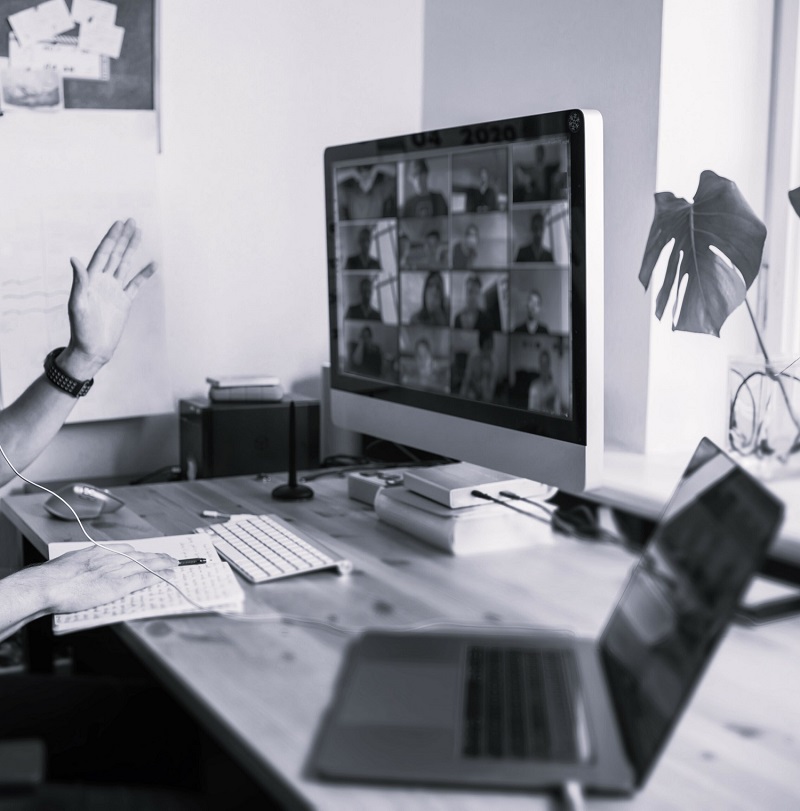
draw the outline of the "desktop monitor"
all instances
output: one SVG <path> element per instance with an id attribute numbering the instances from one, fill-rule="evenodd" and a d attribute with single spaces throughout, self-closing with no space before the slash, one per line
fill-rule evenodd
<path id="1" fill-rule="evenodd" d="M 542 482 L 577 494 L 600 480 L 603 449 L 603 252 L 602 119 L 597 111 L 575 109 L 429 131 L 331 147 L 325 151 L 325 165 L 330 309 L 331 417 L 338 426 Z"/>

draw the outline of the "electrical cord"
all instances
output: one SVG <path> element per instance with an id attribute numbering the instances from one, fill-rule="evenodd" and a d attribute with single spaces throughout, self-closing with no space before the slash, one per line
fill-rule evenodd
<path id="1" fill-rule="evenodd" d="M 312 625 L 346 635 L 355 635 L 367 630 L 372 626 L 347 626 L 311 617 L 284 613 L 243 615 L 201 605 L 186 594 L 177 584 L 120 549 L 113 548 L 91 537 L 77 513 L 69 503 L 60 495 L 47 487 L 28 478 L 18 471 L 0 444 L 0 454 L 16 476 L 26 483 L 59 499 L 73 513 L 83 535 L 95 546 L 128 559 L 173 588 L 193 607 L 205 613 L 211 613 L 229 620 L 244 622 L 258 622 L 265 621 Z M 534 631 L 543 629 L 539 626 L 535 626 L 522 623 L 491 626 L 475 622 L 454 620 L 447 618 L 436 618 L 411 625 L 392 627 L 386 629 L 400 633 L 411 632 L 440 627 L 456 627 L 476 629 L 485 629 L 489 627 L 501 627 L 506 630 Z"/>
<path id="2" fill-rule="evenodd" d="M 534 519 L 551 525 L 553 529 L 574 538 L 581 540 L 599 540 L 626 547 L 630 546 L 629 542 L 623 538 L 619 537 L 600 526 L 590 508 L 585 505 L 580 505 L 569 510 L 563 510 L 554 506 L 547 505 L 539 500 L 521 496 L 511 491 L 505 490 L 497 494 L 503 498 L 498 498 L 477 489 L 472 491 L 472 495 L 501 505 Z M 537 508 L 546 514 L 547 518 L 532 514 L 513 505 L 508 501 L 520 501 Z"/>

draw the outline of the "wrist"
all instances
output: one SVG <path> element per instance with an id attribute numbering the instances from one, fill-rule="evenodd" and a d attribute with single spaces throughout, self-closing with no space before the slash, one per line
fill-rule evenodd
<path id="1" fill-rule="evenodd" d="M 88 353 L 75 347 L 71 343 L 56 357 L 56 364 L 65 373 L 78 380 L 88 380 L 94 378 L 108 360 Z"/>
<path id="2" fill-rule="evenodd" d="M 49 578 L 43 576 L 39 566 L 35 565 L 23 569 L 5 578 L 3 583 L 14 584 L 14 599 L 15 609 L 21 619 L 26 622 L 53 612 L 54 598 L 49 594 L 48 582 Z"/>

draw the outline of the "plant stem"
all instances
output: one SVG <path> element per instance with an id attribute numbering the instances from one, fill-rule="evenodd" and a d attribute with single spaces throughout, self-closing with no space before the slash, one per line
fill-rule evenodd
<path id="1" fill-rule="evenodd" d="M 785 388 L 781 373 L 777 373 L 777 381 L 789 414 L 794 424 L 797 431 L 794 441 L 790 447 L 794 447 L 800 439 L 800 422 L 795 414 L 794 410 Z M 747 310 L 754 328 L 758 343 L 765 360 L 768 371 L 771 371 L 771 363 L 756 321 L 748 300 L 745 295 L 745 302 Z"/>

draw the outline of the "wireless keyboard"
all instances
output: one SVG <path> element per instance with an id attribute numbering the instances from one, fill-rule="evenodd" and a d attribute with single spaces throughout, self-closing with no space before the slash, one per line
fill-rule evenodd
<path id="1" fill-rule="evenodd" d="M 352 563 L 288 526 L 278 517 L 270 514 L 248 516 L 231 520 L 225 523 L 204 527 L 200 531 L 211 535 L 216 549 L 242 576 L 254 583 L 262 583 L 299 574 L 336 567 L 342 575 L 352 569 Z"/>

